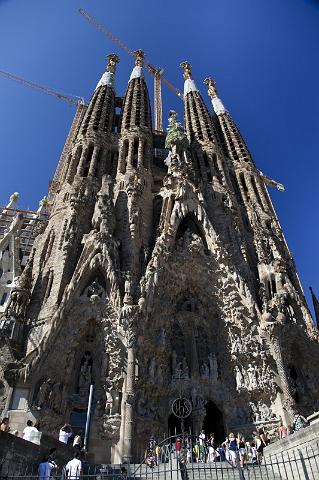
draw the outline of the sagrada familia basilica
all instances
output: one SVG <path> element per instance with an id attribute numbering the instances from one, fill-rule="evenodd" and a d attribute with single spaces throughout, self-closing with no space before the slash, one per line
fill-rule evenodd
<path id="1" fill-rule="evenodd" d="M 148 90 L 143 74 L 143 51 L 136 51 L 134 66 L 124 98 L 115 95 L 115 81 L 117 55 L 110 54 L 106 70 L 94 91 L 63 168 L 59 188 L 48 218 L 41 221 L 28 261 L 20 264 L 19 241 L 22 217 L 19 213 L 5 228 L 0 239 L 0 272 L 2 303 L 0 321 L 0 408 L 9 417 L 12 427 L 22 431 L 28 418 L 39 421 L 43 431 L 55 436 L 66 421 L 76 428 L 85 425 L 90 391 L 92 400 L 89 450 L 94 453 L 94 462 L 117 463 L 139 457 L 151 435 L 158 438 L 181 430 L 181 419 L 172 412 L 172 403 L 179 398 L 186 399 L 191 407 L 183 427 L 196 434 L 203 428 L 222 442 L 229 431 L 249 433 L 261 425 L 271 432 L 277 429 L 280 421 L 288 425 L 296 411 L 309 416 L 319 405 L 319 355 L 318 334 L 305 299 L 292 258 L 263 180 L 235 123 L 220 99 L 213 78 L 205 80 L 212 106 L 212 113 L 207 107 L 191 73 L 191 64 L 181 63 L 184 75 L 184 129 L 173 110 L 170 114 L 167 136 L 153 130 Z M 43 203 L 36 216 L 29 218 L 25 236 L 46 207 Z"/>

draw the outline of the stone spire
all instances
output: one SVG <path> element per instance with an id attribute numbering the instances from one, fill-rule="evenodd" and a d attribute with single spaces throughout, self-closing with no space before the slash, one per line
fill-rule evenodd
<path id="1" fill-rule="evenodd" d="M 217 116 L 226 112 L 226 110 L 222 102 L 218 96 L 217 90 L 216 87 L 216 82 L 210 77 L 209 77 L 204 80 L 204 82 L 208 87 L 208 94 L 211 98 L 212 106 Z"/>
<path id="2" fill-rule="evenodd" d="M 68 161 L 68 170 L 66 170 L 66 180 L 72 184 L 76 172 L 81 177 L 85 177 L 89 175 L 93 177 L 100 176 L 110 171 L 109 158 L 110 144 L 112 142 L 111 134 L 114 128 L 115 110 L 115 99 L 114 80 L 116 68 L 119 58 L 115 53 L 107 55 L 108 61 L 105 73 L 103 74 L 94 91 L 81 124 L 73 143 L 72 154 Z"/>
<path id="3" fill-rule="evenodd" d="M 129 81 L 123 104 L 121 128 L 121 133 L 135 127 L 152 129 L 150 104 L 148 90 L 143 75 L 144 52 L 141 50 L 134 51 L 135 61 L 135 65 L 132 71 Z"/>
<path id="4" fill-rule="evenodd" d="M 102 76 L 95 89 L 96 90 L 101 86 L 107 85 L 107 86 L 115 88 L 114 87 L 114 80 L 116 69 L 116 65 L 119 61 L 119 56 L 113 53 L 112 53 L 107 56 L 108 60 L 105 73 Z"/>
<path id="5" fill-rule="evenodd" d="M 210 76 L 203 81 L 208 86 L 208 95 L 210 96 L 214 111 L 217 116 L 216 125 L 220 135 L 222 145 L 224 152 L 229 158 L 235 162 L 242 161 L 253 163 L 252 157 L 237 126 L 224 106 L 218 95 L 216 87 L 216 83 Z"/>
<path id="6" fill-rule="evenodd" d="M 212 123 L 206 106 L 200 94 L 192 77 L 191 69 L 191 65 L 189 62 L 185 61 L 180 64 L 180 66 L 183 70 L 184 84 L 184 97 L 185 123 L 186 131 L 191 143 L 193 140 L 215 143 L 214 134 Z"/>

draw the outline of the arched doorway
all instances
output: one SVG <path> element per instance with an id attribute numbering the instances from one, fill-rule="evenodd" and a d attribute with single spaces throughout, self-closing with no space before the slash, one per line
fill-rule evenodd
<path id="1" fill-rule="evenodd" d="M 206 434 L 214 433 L 215 439 L 217 443 L 222 443 L 225 439 L 225 432 L 224 425 L 223 414 L 216 405 L 216 404 L 209 400 L 205 405 L 206 413 L 203 423 L 203 428 Z"/>
<path id="2" fill-rule="evenodd" d="M 181 423 L 181 419 L 177 417 L 176 417 L 172 412 L 168 418 L 168 432 L 169 436 L 177 435 L 182 433 Z M 189 432 L 191 428 L 191 418 L 190 416 L 184 419 L 184 430 L 185 432 Z"/>

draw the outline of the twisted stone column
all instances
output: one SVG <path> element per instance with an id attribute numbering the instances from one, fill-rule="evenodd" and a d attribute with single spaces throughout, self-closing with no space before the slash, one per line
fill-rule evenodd
<path id="1" fill-rule="evenodd" d="M 275 360 L 280 381 L 284 398 L 283 406 L 292 419 L 295 412 L 295 401 L 292 395 L 283 359 L 282 352 L 281 337 L 283 334 L 283 324 L 275 322 L 270 322 L 262 324 L 262 332 L 267 339 L 274 359 Z"/>

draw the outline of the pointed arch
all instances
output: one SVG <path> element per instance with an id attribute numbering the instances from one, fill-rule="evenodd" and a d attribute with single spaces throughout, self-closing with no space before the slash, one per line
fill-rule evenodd
<path id="1" fill-rule="evenodd" d="M 179 240 L 182 236 L 183 237 L 186 231 L 189 230 L 194 234 L 200 237 L 203 243 L 206 250 L 208 250 L 207 242 L 203 228 L 196 217 L 195 216 L 193 212 L 191 212 L 182 218 L 178 226 L 175 237 L 175 242 Z"/>

